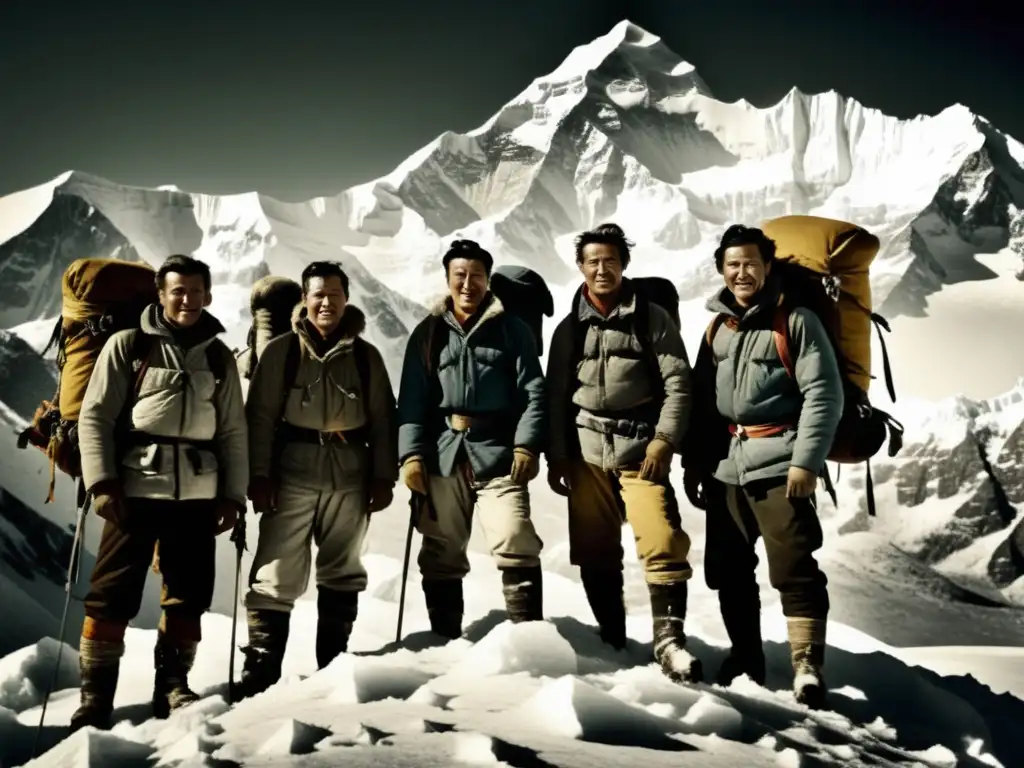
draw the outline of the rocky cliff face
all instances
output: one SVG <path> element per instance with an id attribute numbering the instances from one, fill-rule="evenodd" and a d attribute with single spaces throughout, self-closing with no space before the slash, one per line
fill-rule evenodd
<path id="1" fill-rule="evenodd" d="M 894 546 L 946 574 L 965 587 L 993 597 L 1022 603 L 1019 582 L 1024 573 L 1024 448 L 1024 378 L 1014 390 L 999 398 L 976 402 L 961 397 L 933 407 L 927 415 L 908 424 L 908 441 L 897 458 L 872 461 L 878 511 L 877 521 L 868 522 L 863 473 L 855 470 L 846 487 L 856 502 L 854 515 L 839 529 L 843 533 L 867 529 L 869 524 L 877 531 L 890 533 Z"/>

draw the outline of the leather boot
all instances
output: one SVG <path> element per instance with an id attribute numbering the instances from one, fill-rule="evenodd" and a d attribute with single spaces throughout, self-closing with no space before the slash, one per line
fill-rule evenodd
<path id="1" fill-rule="evenodd" d="M 812 709 L 820 709 L 825 705 L 826 685 L 822 671 L 825 653 L 826 619 L 788 617 L 787 624 L 794 678 L 793 690 L 797 702 L 805 705 Z"/>
<path id="2" fill-rule="evenodd" d="M 688 585 L 686 581 L 670 584 L 648 584 L 651 601 L 653 624 L 653 646 L 654 656 L 666 676 L 675 682 L 684 683 L 701 682 L 703 678 L 702 663 L 685 649 L 686 637 L 684 630 L 688 592 Z"/>
<path id="3" fill-rule="evenodd" d="M 451 640 L 457 639 L 461 636 L 464 607 L 463 584 L 462 579 L 423 579 L 422 586 L 432 632 Z"/>
<path id="4" fill-rule="evenodd" d="M 509 622 L 516 623 L 543 620 L 542 572 L 540 566 L 524 567 L 507 568 L 502 570 L 503 592 Z"/>
<path id="5" fill-rule="evenodd" d="M 173 711 L 198 701 L 199 697 L 188 685 L 188 675 L 193 665 L 198 643 L 189 641 L 174 641 L 162 632 L 158 632 L 157 640 L 154 650 L 154 662 L 155 676 L 152 702 L 154 718 L 166 719 Z"/>
<path id="6" fill-rule="evenodd" d="M 322 669 L 331 663 L 339 654 L 347 652 L 348 643 L 358 612 L 358 592 L 331 590 L 318 585 L 318 617 L 316 641 L 315 647 L 318 669 Z"/>
<path id="7" fill-rule="evenodd" d="M 290 614 L 282 611 L 264 610 L 247 610 L 249 645 L 240 649 L 245 656 L 242 674 L 235 691 L 232 703 L 262 693 L 277 682 L 281 676 L 282 664 L 290 628 Z"/>
<path id="8" fill-rule="evenodd" d="M 718 594 L 721 614 L 731 645 L 730 653 L 723 663 L 716 678 L 718 684 L 728 686 L 738 677 L 745 675 L 759 685 L 764 685 L 766 676 L 765 661 L 760 623 L 760 601 L 756 585 L 751 589 L 721 589 Z"/>
<path id="9" fill-rule="evenodd" d="M 88 726 L 103 730 L 110 729 L 114 699 L 119 678 L 119 665 L 125 649 L 123 641 L 99 640 L 82 637 L 80 641 L 79 654 L 79 662 L 81 681 L 81 695 L 80 706 L 71 717 L 69 734 Z"/>
<path id="10" fill-rule="evenodd" d="M 601 639 L 617 651 L 626 647 L 626 613 L 624 599 L 624 583 L 622 569 L 580 568 L 581 579 L 588 601 L 598 625 Z"/>

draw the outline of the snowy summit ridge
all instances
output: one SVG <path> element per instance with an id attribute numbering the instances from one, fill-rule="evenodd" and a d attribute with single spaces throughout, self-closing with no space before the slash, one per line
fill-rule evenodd
<path id="1" fill-rule="evenodd" d="M 521 263 L 540 271 L 555 288 L 575 281 L 569 237 L 607 218 L 619 221 L 638 244 L 635 271 L 668 275 L 678 283 L 685 299 L 703 296 L 716 281 L 707 254 L 725 226 L 798 211 L 855 220 L 880 235 L 884 247 L 872 271 L 875 306 L 888 316 L 924 313 L 929 296 L 978 269 L 973 257 L 982 249 L 1014 248 L 1024 254 L 1019 211 L 1024 210 L 1024 146 L 958 104 L 936 115 L 899 121 L 832 91 L 810 96 L 795 89 L 770 108 L 717 101 L 694 69 L 653 34 L 626 20 L 602 36 L 573 50 L 555 70 L 534 80 L 483 125 L 463 133 L 447 131 L 382 177 L 331 196 L 290 204 L 256 192 L 224 196 L 182 191 L 170 184 L 156 189 L 133 188 L 73 171 L 37 188 L 0 198 L 0 275 L 11 288 L 0 312 L 0 328 L 56 315 L 56 275 L 75 256 L 123 251 L 153 262 L 175 251 L 193 251 L 212 262 L 220 284 L 217 304 L 228 325 L 248 322 L 244 287 L 264 272 L 295 274 L 313 258 L 338 258 L 353 272 L 354 299 L 367 304 L 372 336 L 390 351 L 398 350 L 440 281 L 439 259 L 448 242 L 457 235 L 478 239 L 503 263 Z"/>

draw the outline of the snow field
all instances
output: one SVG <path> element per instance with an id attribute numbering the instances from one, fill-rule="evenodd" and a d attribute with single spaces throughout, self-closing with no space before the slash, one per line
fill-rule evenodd
<path id="1" fill-rule="evenodd" d="M 629 614 L 630 645 L 618 653 L 599 642 L 585 606 L 570 603 L 564 578 L 546 573 L 548 620 L 512 626 L 504 619 L 498 582 L 487 559 L 476 555 L 467 591 L 472 597 L 464 638 L 444 645 L 430 632 L 421 600 L 407 601 L 405 639 L 394 646 L 395 582 L 400 564 L 379 556 L 372 560 L 370 589 L 363 598 L 350 650 L 321 671 L 314 670 L 315 603 L 305 599 L 296 606 L 283 680 L 263 694 L 230 707 L 225 702 L 230 618 L 212 613 L 204 618 L 204 638 L 190 682 L 204 699 L 161 722 L 150 717 L 153 630 L 129 629 L 117 696 L 114 728 L 108 734 L 86 729 L 58 743 L 78 702 L 77 655 L 65 647 L 57 691 L 51 698 L 41 744 L 50 751 L 27 764 L 57 645 L 47 638 L 0 660 L 0 765 L 284 765 L 315 755 L 317 765 L 390 765 L 501 764 L 514 766 L 565 765 L 642 761 L 644 765 L 902 765 L 912 766 L 1007 765 L 988 754 L 994 739 L 983 717 L 962 697 L 950 692 L 942 678 L 897 659 L 898 651 L 840 624 L 831 624 L 827 671 L 834 711 L 811 712 L 793 701 L 784 622 L 770 609 L 763 618 L 770 677 L 764 689 L 741 677 L 729 689 L 712 685 L 678 686 L 665 679 L 650 658 L 650 613 Z M 690 646 L 714 675 L 726 649 L 704 641 L 717 618 L 698 615 L 689 622 Z M 239 621 L 238 641 L 245 643 L 245 622 Z M 419 589 L 411 578 L 409 594 Z M 236 654 L 236 675 L 243 661 Z"/>

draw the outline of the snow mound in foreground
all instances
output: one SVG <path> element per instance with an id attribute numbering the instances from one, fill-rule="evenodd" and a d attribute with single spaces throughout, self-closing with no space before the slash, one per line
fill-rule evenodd
<path id="1" fill-rule="evenodd" d="M 629 763 L 641 758 L 645 765 L 720 766 L 888 765 L 897 766 L 1016 765 L 1024 756 L 1014 732 L 1024 715 L 1024 702 L 1008 694 L 999 696 L 970 677 L 945 678 L 897 658 L 899 652 L 841 624 L 831 624 L 827 673 L 831 688 L 830 711 L 812 712 L 794 702 L 783 620 L 766 613 L 764 626 L 769 673 L 764 689 L 743 677 L 727 688 L 713 685 L 678 686 L 665 679 L 651 660 L 650 616 L 630 615 L 630 645 L 619 653 L 601 644 L 593 627 L 569 615 L 514 626 L 506 621 L 496 589 L 489 609 L 467 626 L 463 638 L 444 645 L 430 631 L 421 605 L 409 602 L 406 617 L 409 633 L 398 646 L 392 640 L 397 603 L 372 597 L 372 587 L 363 599 L 351 649 L 323 670 L 314 669 L 315 602 L 303 599 L 294 610 L 284 678 L 264 694 L 230 707 L 225 701 L 230 619 L 212 614 L 204 617 L 204 638 L 190 682 L 203 699 L 162 722 L 151 717 L 153 630 L 129 629 L 116 702 L 115 725 L 107 734 L 88 729 L 64 739 L 66 725 L 78 702 L 75 652 L 65 647 L 57 690 L 51 697 L 37 760 L 29 761 L 40 713 L 40 694 L 52 673 L 56 644 L 48 639 L 0 660 L 0 766 L 143 766 L 297 764 L 315 757 L 318 764 L 372 766 L 508 765 L 515 768 Z M 718 633 L 699 615 L 690 623 L 690 646 L 713 675 L 726 651 L 701 639 Z M 391 578 L 392 568 L 373 568 L 381 580 Z M 240 621 L 239 641 L 244 643 L 245 627 Z"/>

